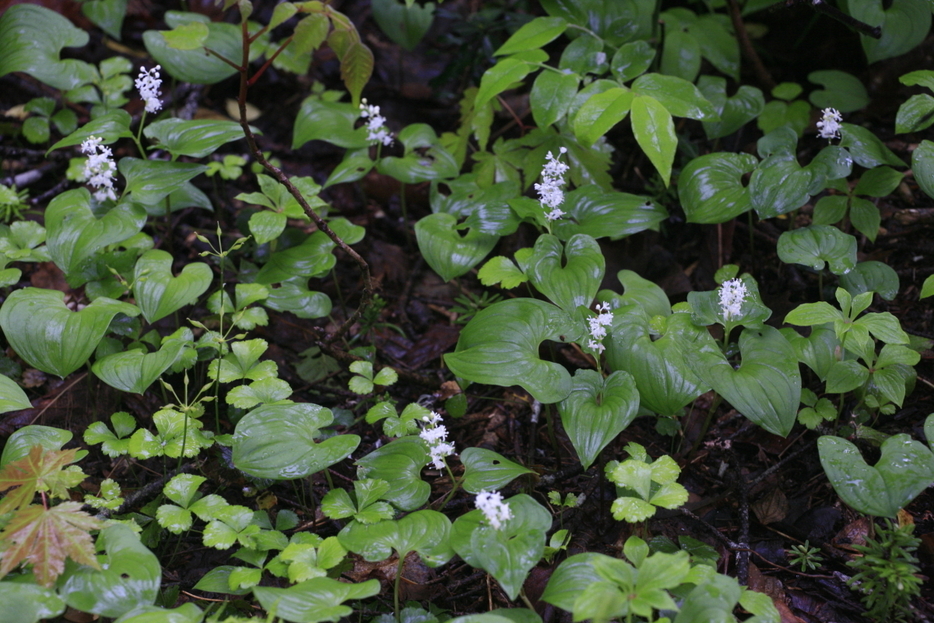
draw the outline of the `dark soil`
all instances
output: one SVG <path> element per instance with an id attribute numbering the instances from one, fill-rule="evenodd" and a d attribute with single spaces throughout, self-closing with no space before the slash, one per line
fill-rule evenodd
<path id="1" fill-rule="evenodd" d="M 672 454 L 683 468 L 681 481 L 692 494 L 684 512 L 663 511 L 644 528 L 646 535 L 689 536 L 712 545 L 720 555 L 719 569 L 774 597 L 785 622 L 862 622 L 862 606 L 840 577 L 853 573 L 844 563 L 870 531 L 871 522 L 842 504 L 822 472 L 815 446 L 819 434 L 797 426 L 785 440 L 767 433 L 722 403 L 711 412 L 712 395 L 703 395 L 681 421 L 681 432 L 673 438 L 657 434 L 653 418 L 638 418 L 603 455 L 615 459 L 629 440 L 645 445 L 650 455 Z M 427 184 L 405 187 L 407 219 L 403 216 L 399 183 L 373 174 L 358 184 L 338 185 L 323 192 L 333 211 L 366 228 L 366 238 L 355 247 L 371 265 L 384 306 L 367 322 L 350 330 L 351 347 L 374 346 L 379 364 L 394 366 L 403 376 L 390 392 L 401 406 L 428 394 L 439 406 L 454 390 L 440 356 L 454 347 L 461 326 L 452 310 L 455 296 L 483 291 L 474 274 L 446 284 L 420 259 L 411 224 L 429 212 Z M 486 24 L 482 10 L 541 12 L 536 3 L 447 0 L 430 34 L 413 52 L 402 51 L 375 26 L 366 0 L 334 3 L 354 20 L 376 57 L 376 69 L 364 95 L 379 105 L 395 131 L 412 122 L 428 122 L 440 133 L 457 127 L 459 94 L 492 63 L 491 52 L 506 38 L 502 16 Z M 820 299 L 818 275 L 778 260 L 774 244 L 791 219 L 739 220 L 717 226 L 687 224 L 674 192 L 659 194 L 671 214 L 660 230 L 605 244 L 607 287 L 618 287 L 613 276 L 626 267 L 661 285 L 675 303 L 692 291 L 713 289 L 716 268 L 730 262 L 753 274 L 777 324 L 796 304 Z M 530 492 L 543 504 L 550 489 L 586 496 L 582 506 L 560 512 L 560 523 L 573 534 L 568 552 L 597 551 L 618 555 L 633 526 L 613 520 L 608 509 L 616 495 L 598 466 L 582 471 L 555 411 L 546 407 L 533 423 L 531 398 L 518 388 L 468 387 L 466 416 L 446 419 L 457 448 L 483 446 L 534 469 L 538 477 L 514 482 L 507 493 Z M 872 129 L 905 162 L 924 135 L 893 135 L 897 106 L 917 91 L 897 83 L 904 72 L 933 66 L 934 38 L 904 56 L 866 66 L 856 34 L 803 4 L 758 13 L 749 19 L 769 29 L 755 44 L 775 80 L 805 83 L 812 69 L 838 68 L 856 74 L 869 89 L 872 105 L 846 119 Z M 892 311 L 910 334 L 934 339 L 931 300 L 919 301 L 920 284 L 934 269 L 934 205 L 909 175 L 893 195 L 876 201 L 884 219 L 876 242 L 860 238 L 860 260 L 882 260 L 896 270 L 902 283 L 893 301 L 876 298 L 871 311 Z M 252 335 L 267 340 L 282 377 L 297 391 L 292 398 L 362 415 L 359 398 L 347 390 L 347 374 L 335 374 L 310 385 L 295 372 L 302 355 L 355 308 L 361 285 L 355 265 L 339 252 L 335 275 L 316 286 L 335 302 L 332 320 L 310 321 L 270 311 L 271 321 Z M 318 140 L 291 151 L 292 121 L 313 82 L 341 89 L 338 64 L 329 50 L 322 50 L 306 77 L 269 70 L 248 98 L 259 109 L 260 147 L 279 159 L 287 174 L 312 176 L 322 184 L 344 151 Z M 0 416 L 0 439 L 26 424 L 37 423 L 69 429 L 79 441 L 87 424 L 126 409 L 145 426 L 165 398 L 155 389 L 145 396 L 122 395 L 81 371 L 62 381 L 26 368 L 21 374 L 35 408 Z M 169 227 L 157 218 L 148 231 L 183 264 L 206 249 L 193 234 L 213 235 L 219 221 L 229 241 L 243 231 L 251 210 L 233 197 L 257 189 L 248 172 L 233 182 L 200 184 L 214 201 L 215 213 L 192 209 L 174 214 Z M 328 488 L 322 473 L 302 492 L 291 483 L 275 483 L 254 498 L 256 485 L 235 469 L 223 452 L 211 452 L 183 468 L 208 475 L 212 489 L 233 503 L 296 511 L 307 528 L 327 537 L 340 527 L 298 500 L 319 500 Z M 406 565 L 405 597 L 462 614 L 511 605 L 494 581 L 456 559 L 440 569 L 426 569 L 414 558 Z M 49 159 L 17 135 L 18 122 L 10 116 L 2 121 L 3 182 L 27 170 L 43 171 L 28 187 L 37 219 L 50 198 L 61 191 L 67 160 L 55 154 Z M 191 587 L 211 568 L 228 562 L 228 553 L 203 547 L 199 536 L 167 537 L 155 549 L 163 562 L 163 586 L 178 587 L 180 601 L 223 596 L 200 594 Z M 164 477 L 162 461 L 110 460 L 94 448 L 82 464 L 91 493 L 103 477 L 117 479 L 137 512 L 153 500 Z M 873 427 L 889 434 L 906 432 L 923 441 L 922 423 L 934 409 L 932 351 L 923 353 L 915 390 L 894 415 L 878 418 Z M 614 129 L 609 138 L 616 148 L 612 173 L 618 189 L 646 194 L 646 177 L 652 169 L 626 129 Z M 903 520 L 914 521 L 923 576 L 934 577 L 934 495 L 930 488 L 909 505 Z M 208 87 L 176 86 L 168 106 L 196 105 L 198 114 L 222 114 L 237 91 L 236 78 Z M 142 31 L 162 27 L 166 4 L 133 1 L 121 44 L 143 56 Z M 698 153 L 719 149 L 754 152 L 759 132 L 752 124 L 715 146 L 706 140 L 699 125 L 689 121 L 678 128 Z M 49 88 L 21 74 L 0 78 L 0 106 L 4 110 L 40 95 L 56 96 Z M 82 18 L 72 2 L 45 2 L 89 29 L 92 43 L 74 54 L 94 63 L 114 53 L 111 43 Z M 506 137 L 518 136 L 532 124 L 524 91 L 507 97 L 518 119 L 500 118 L 493 129 Z M 811 574 L 790 569 L 787 550 L 805 540 L 820 547 L 826 563 Z M 70 291 L 54 264 L 24 265 L 24 281 L 36 286 L 61 289 L 80 300 L 84 293 Z M 345 575 L 355 581 L 393 578 L 396 561 L 371 564 L 358 559 Z M 561 558 L 534 568 L 525 588 L 535 601 Z M 356 458 L 386 441 L 374 427 L 359 421 L 349 428 L 364 438 Z M 927 581 L 917 605 L 919 621 L 934 618 L 934 583 Z M 499 243 L 499 255 L 530 244 L 533 233 L 523 230 Z M 472 508 L 472 498 L 461 492 L 445 508 L 452 518 Z M 564 345 L 555 355 L 572 369 L 585 363 L 579 351 Z M 350 483 L 355 468 L 349 461 L 331 468 L 337 486 Z M 822 144 L 811 132 L 799 144 L 806 163 Z M 570 621 L 569 615 L 536 601 L 546 621 Z M 438 473 L 431 502 L 436 508 L 451 483 Z M 199 0 L 187 5 L 220 18 L 211 1 Z M 272 2 L 256 2 L 258 21 L 267 19 Z M 235 414 L 222 411 L 221 432 L 230 432 Z M 797 212 L 797 225 L 809 223 L 810 205 Z M 204 318 L 208 310 L 194 307 L 180 317 Z M 757 84 L 757 79 L 744 59 L 744 83 Z M 238 141 L 221 153 L 246 153 L 246 144 Z M 157 326 L 170 333 L 171 318 Z M 818 387 L 805 371 L 805 386 Z M 75 108 L 83 122 L 88 110 Z"/>

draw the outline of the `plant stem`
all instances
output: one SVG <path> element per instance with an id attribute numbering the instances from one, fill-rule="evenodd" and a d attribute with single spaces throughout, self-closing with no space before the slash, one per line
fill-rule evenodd
<path id="1" fill-rule="evenodd" d="M 405 559 L 407 552 L 400 552 L 397 567 L 394 589 L 394 609 L 396 621 L 401 623 L 400 596 L 400 583 L 402 575 L 404 569 Z"/>

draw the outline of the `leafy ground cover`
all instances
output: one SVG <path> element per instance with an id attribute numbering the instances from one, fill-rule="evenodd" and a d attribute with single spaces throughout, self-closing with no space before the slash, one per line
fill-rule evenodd
<path id="1" fill-rule="evenodd" d="M 0 96 L 3 112 L 1 321 L 6 347 L 0 384 L 0 528 L 0 596 L 23 622 L 93 614 L 122 621 L 285 620 L 473 621 L 654 620 L 838 621 L 924 620 L 932 614 L 934 555 L 934 377 L 930 369 L 933 192 L 930 6 L 913 0 L 845 6 L 780 3 L 444 3 L 438 6 L 384 2 L 142 5 L 96 0 L 44 9 L 7 6 L 0 23 Z"/>

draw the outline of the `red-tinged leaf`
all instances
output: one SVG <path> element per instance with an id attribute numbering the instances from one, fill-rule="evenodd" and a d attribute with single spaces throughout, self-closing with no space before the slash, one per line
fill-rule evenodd
<path id="1" fill-rule="evenodd" d="M 95 556 L 95 549 L 89 531 L 99 529 L 103 526 L 102 522 L 80 510 L 82 505 L 78 502 L 66 502 L 48 509 L 38 505 L 31 505 L 17 511 L 0 534 L 0 540 L 10 544 L 3 553 L 0 565 L 0 577 L 5 576 L 22 562 L 31 564 L 38 583 L 43 586 L 52 586 L 63 571 L 66 557 L 97 569 L 99 565 Z"/>
<path id="2" fill-rule="evenodd" d="M 368 81 L 372 73 L 374 65 L 374 56 L 367 46 L 358 41 L 354 41 L 348 46 L 344 55 L 340 57 L 341 67 L 341 77 L 352 97 L 353 106 L 359 105 L 362 90 Z"/>
<path id="3" fill-rule="evenodd" d="M 29 504 L 39 487 L 61 497 L 63 493 L 61 476 L 64 466 L 75 461 L 77 450 L 48 450 L 39 445 L 32 447 L 27 457 L 6 464 L 0 472 L 0 492 L 16 487 L 20 488 L 8 495 L 0 502 L 0 515 Z"/>
<path id="4" fill-rule="evenodd" d="M 323 43 L 327 36 L 330 27 L 330 23 L 327 17 L 322 14 L 310 14 L 299 22 L 295 27 L 293 44 L 296 46 L 296 52 L 302 54 L 309 54 L 318 48 Z"/>

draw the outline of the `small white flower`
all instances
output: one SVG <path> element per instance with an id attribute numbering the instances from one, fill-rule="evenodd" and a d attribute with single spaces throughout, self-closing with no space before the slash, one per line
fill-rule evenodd
<path id="1" fill-rule="evenodd" d="M 149 71 L 142 67 L 138 76 L 135 81 L 135 85 L 145 103 L 145 109 L 147 113 L 154 113 L 159 111 L 162 107 L 162 103 L 160 99 L 161 94 L 160 90 L 162 82 L 160 78 L 161 65 L 157 65 Z"/>
<path id="2" fill-rule="evenodd" d="M 82 175 L 82 179 L 95 188 L 94 196 L 99 202 L 107 199 L 116 200 L 113 183 L 116 166 L 112 158 L 112 152 L 110 148 L 102 145 L 102 138 L 90 136 L 81 145 L 81 151 L 88 155 Z"/>
<path id="3" fill-rule="evenodd" d="M 822 118 L 816 124 L 821 138 L 831 139 L 840 137 L 840 133 L 842 118 L 841 114 L 836 110 L 832 108 L 827 108 L 822 110 Z"/>
<path id="4" fill-rule="evenodd" d="M 510 520 L 513 516 L 511 510 L 508 505 L 504 503 L 502 496 L 499 492 L 495 492 L 480 491 L 477 495 L 475 501 L 475 505 L 483 514 L 485 518 L 494 529 L 500 529 L 505 521 Z"/>
<path id="5" fill-rule="evenodd" d="M 419 434 L 420 438 L 428 444 L 431 462 L 435 469 L 443 469 L 445 466 L 444 458 L 454 454 L 455 448 L 453 444 L 447 441 L 447 430 L 445 426 L 441 424 L 441 416 L 437 413 L 433 411 L 428 415 L 423 417 L 422 420 L 425 425 Z"/>
<path id="6" fill-rule="evenodd" d="M 542 170 L 542 182 L 534 185 L 535 190 L 539 193 L 539 200 L 543 208 L 548 210 L 545 216 L 547 220 L 552 221 L 559 219 L 566 213 L 558 207 L 564 202 L 563 186 L 565 182 L 564 175 L 569 169 L 567 164 L 559 160 L 560 156 L 568 151 L 565 147 L 561 147 L 557 158 L 549 151 L 546 157 L 546 162 Z"/>
<path id="7" fill-rule="evenodd" d="M 744 283 L 739 279 L 732 279 L 723 283 L 720 289 L 719 298 L 721 309 L 725 320 L 729 320 L 741 313 L 741 308 L 747 294 L 747 289 Z"/>
<path id="8" fill-rule="evenodd" d="M 360 115 L 363 119 L 368 119 L 366 126 L 368 131 L 367 140 L 374 142 L 379 142 L 386 146 L 392 145 L 393 139 L 391 134 L 385 125 L 386 121 L 385 117 L 380 115 L 380 107 L 375 105 L 368 105 L 365 98 L 360 105 L 361 112 Z"/>
<path id="9" fill-rule="evenodd" d="M 591 338 L 586 346 L 600 354 L 606 349 L 601 342 L 607 335 L 607 327 L 612 324 L 613 314 L 610 310 L 609 304 L 604 302 L 596 305 L 597 316 L 588 318 L 589 329 Z"/>

